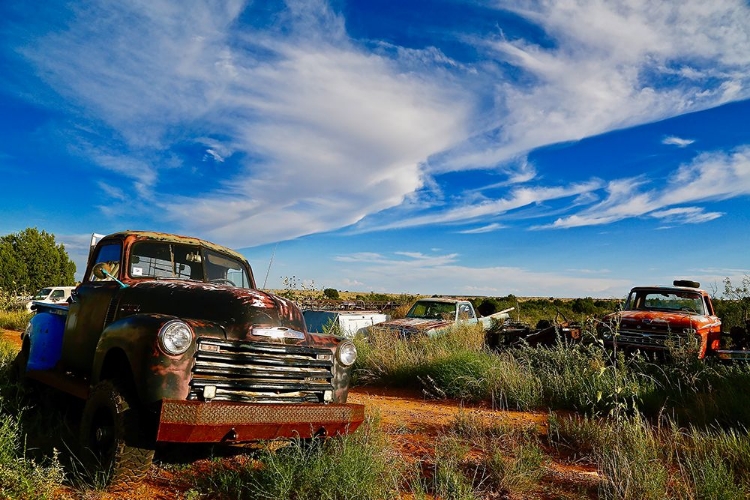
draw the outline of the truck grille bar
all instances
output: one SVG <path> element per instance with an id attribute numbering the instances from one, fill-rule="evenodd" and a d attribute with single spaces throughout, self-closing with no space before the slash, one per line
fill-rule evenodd
<path id="1" fill-rule="evenodd" d="M 332 380 L 333 355 L 329 349 L 308 347 L 304 346 L 209 339 L 199 339 L 196 351 L 189 400 L 205 400 L 204 394 L 214 394 L 210 400 L 261 403 L 299 403 L 308 402 L 319 403 L 325 401 L 325 391 L 333 391 Z"/>
<path id="2" fill-rule="evenodd" d="M 684 345 L 688 339 L 684 336 L 649 333 L 641 332 L 620 331 L 616 339 L 617 343 L 665 347 L 670 344 L 676 347 Z"/>

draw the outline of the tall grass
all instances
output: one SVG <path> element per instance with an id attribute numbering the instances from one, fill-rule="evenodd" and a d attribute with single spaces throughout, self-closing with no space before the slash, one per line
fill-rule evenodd
<path id="1" fill-rule="evenodd" d="M 391 452 L 386 439 L 376 422 L 368 419 L 357 432 L 340 438 L 331 439 L 322 444 L 314 444 L 298 441 L 285 448 L 275 451 L 265 451 L 257 458 L 237 467 L 225 467 L 220 464 L 209 474 L 194 477 L 193 490 L 212 498 L 251 499 L 362 499 L 385 500 L 398 497 L 399 488 L 407 481 L 406 466 Z"/>
<path id="2" fill-rule="evenodd" d="M 24 410 L 20 405 L 19 387 L 10 380 L 11 363 L 15 355 L 15 348 L 4 341 L 0 341 L 0 498 L 25 499 L 39 499 L 52 498 L 54 493 L 64 478 L 64 474 L 56 453 L 41 462 L 36 461 L 30 457 L 26 445 L 25 433 L 21 423 L 20 416 Z"/>
<path id="3" fill-rule="evenodd" d="M 611 418 L 597 419 L 582 417 L 563 418 L 552 414 L 549 423 L 549 440 L 553 447 L 577 451 L 579 458 L 596 464 L 603 479 L 599 492 L 600 498 L 623 499 L 650 499 L 677 498 L 700 499 L 745 499 L 750 489 L 750 438 L 745 430 L 681 428 L 668 418 L 659 425 L 652 424 L 637 415 L 619 420 Z"/>
<path id="4" fill-rule="evenodd" d="M 651 418 L 666 414 L 681 422 L 708 425 L 714 422 L 750 427 L 750 365 L 726 366 L 699 360 L 689 348 L 673 350 L 667 361 L 653 361 L 641 355 L 615 356 L 597 343 L 567 343 L 562 340 L 548 347 L 520 347 L 493 353 L 484 348 L 484 331 L 477 325 L 459 325 L 438 336 L 403 340 L 383 331 L 375 331 L 369 339 L 355 338 L 359 354 L 355 367 L 355 383 L 407 387 L 419 387 L 429 381 L 428 393 L 454 398 L 475 401 L 492 401 L 497 407 L 524 410 L 569 409 L 588 415 L 632 415 L 640 412 Z"/>
<path id="5" fill-rule="evenodd" d="M 17 309 L 13 310 L 0 310 L 0 329 L 21 331 L 25 328 L 33 313 L 28 312 L 24 309 Z"/>

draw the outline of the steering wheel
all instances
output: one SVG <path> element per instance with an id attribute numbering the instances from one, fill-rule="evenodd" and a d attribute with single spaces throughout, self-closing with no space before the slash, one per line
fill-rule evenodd
<path id="1" fill-rule="evenodd" d="M 210 280 L 211 283 L 216 283 L 227 284 L 231 286 L 236 286 L 235 283 L 228 279 L 224 278 L 218 278 Z"/>

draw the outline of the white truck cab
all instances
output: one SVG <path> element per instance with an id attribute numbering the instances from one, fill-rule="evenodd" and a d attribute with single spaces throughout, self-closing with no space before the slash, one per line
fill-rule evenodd
<path id="1" fill-rule="evenodd" d="M 46 287 L 42 289 L 29 300 L 26 304 L 26 308 L 28 311 L 32 311 L 32 305 L 36 302 L 46 303 L 48 304 L 63 303 L 71 296 L 71 292 L 76 287 L 70 286 L 55 286 L 53 287 Z"/>

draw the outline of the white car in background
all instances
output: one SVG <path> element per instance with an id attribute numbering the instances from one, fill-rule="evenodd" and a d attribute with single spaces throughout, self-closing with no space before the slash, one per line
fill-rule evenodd
<path id="1" fill-rule="evenodd" d="M 76 287 L 70 286 L 57 286 L 53 287 L 46 287 L 42 289 L 26 303 L 26 308 L 28 311 L 32 311 L 32 306 L 35 302 L 48 303 L 48 304 L 63 303 L 71 296 L 71 292 Z"/>

